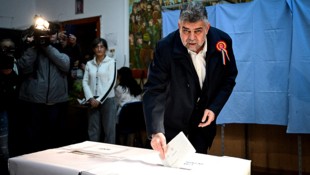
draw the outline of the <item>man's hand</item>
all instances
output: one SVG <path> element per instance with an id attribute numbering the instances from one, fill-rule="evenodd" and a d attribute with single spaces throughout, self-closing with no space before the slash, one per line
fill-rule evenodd
<path id="1" fill-rule="evenodd" d="M 167 150 L 166 139 L 163 133 L 155 133 L 157 134 L 153 134 L 152 137 L 151 144 L 152 148 L 160 153 L 160 157 L 161 159 L 165 159 L 165 154 Z"/>
<path id="2" fill-rule="evenodd" d="M 202 118 L 201 123 L 199 123 L 198 127 L 205 127 L 211 124 L 211 121 L 212 123 L 215 119 L 215 115 L 214 112 L 208 109 L 205 109 L 204 114 Z"/>

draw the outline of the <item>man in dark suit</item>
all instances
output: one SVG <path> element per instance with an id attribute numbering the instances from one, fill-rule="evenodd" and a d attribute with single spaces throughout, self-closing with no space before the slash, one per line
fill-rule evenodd
<path id="1" fill-rule="evenodd" d="M 178 23 L 179 29 L 171 33 L 157 43 L 153 60 L 149 67 L 148 78 L 144 88 L 143 104 L 148 136 L 151 140 L 151 147 L 155 150 L 159 151 L 162 159 L 164 159 L 167 148 L 166 144 L 182 130 L 190 141 L 198 153 L 206 153 L 211 146 L 216 133 L 216 119 L 232 92 L 235 85 L 235 80 L 238 73 L 232 47 L 232 41 L 228 34 L 220 30 L 210 26 L 207 17 L 207 12 L 204 6 L 199 2 L 190 2 L 182 7 Z"/>

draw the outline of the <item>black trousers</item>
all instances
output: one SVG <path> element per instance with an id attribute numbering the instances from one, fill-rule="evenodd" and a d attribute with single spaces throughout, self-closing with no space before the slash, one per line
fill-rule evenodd
<path id="1" fill-rule="evenodd" d="M 26 131 L 25 136 L 24 148 L 25 153 L 29 153 L 62 146 L 66 145 L 66 116 L 67 112 L 68 104 L 67 102 L 59 103 L 51 105 L 35 103 L 27 102 L 23 101 L 22 104 L 24 114 L 28 114 L 20 117 L 24 117 L 24 131 Z"/>

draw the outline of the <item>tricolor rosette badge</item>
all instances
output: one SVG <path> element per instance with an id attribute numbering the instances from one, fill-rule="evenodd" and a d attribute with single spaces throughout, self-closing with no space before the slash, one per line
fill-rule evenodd
<path id="1" fill-rule="evenodd" d="M 217 50 L 221 52 L 222 54 L 223 65 L 226 65 L 226 57 L 229 62 L 230 60 L 230 59 L 227 52 L 227 46 L 226 42 L 222 41 L 218 41 L 216 45 Z"/>

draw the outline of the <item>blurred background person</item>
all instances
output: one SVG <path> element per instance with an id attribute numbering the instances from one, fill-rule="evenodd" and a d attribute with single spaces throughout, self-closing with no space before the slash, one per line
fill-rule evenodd
<path id="1" fill-rule="evenodd" d="M 82 94 L 82 86 L 83 70 L 79 67 L 80 63 L 79 65 L 80 60 L 82 60 L 82 55 L 80 46 L 77 42 L 77 40 L 76 36 L 72 34 L 65 31 L 62 31 L 58 33 L 58 37 L 57 41 L 59 41 L 55 44 L 59 51 L 68 55 L 70 59 L 70 69 L 67 77 L 68 79 L 68 88 L 70 103 L 71 104 L 73 105 L 77 103 L 77 98 L 81 98 Z"/>
<path id="2" fill-rule="evenodd" d="M 11 128 L 11 119 L 15 117 L 16 107 L 18 95 L 18 89 L 19 83 L 18 72 L 16 68 L 14 55 L 15 51 L 15 43 L 10 39 L 2 39 L 0 42 L 0 174 L 4 175 L 8 175 L 8 159 L 10 156 L 9 143 L 11 140 L 11 135 L 9 136 Z"/>
<path id="3" fill-rule="evenodd" d="M 88 118 L 88 133 L 90 141 L 102 141 L 106 143 L 115 143 L 116 128 L 116 114 L 115 93 L 114 88 L 116 80 L 116 61 L 112 58 L 107 55 L 108 46 L 106 40 L 102 38 L 97 38 L 93 41 L 91 46 L 95 55 L 93 59 L 87 62 L 85 69 L 83 80 L 83 88 L 86 101 L 89 105 Z"/>
<path id="4" fill-rule="evenodd" d="M 118 70 L 117 75 L 118 83 L 115 88 L 115 94 L 117 106 L 117 114 L 118 114 L 124 104 L 128 103 L 133 102 L 141 101 L 142 99 L 141 95 L 142 91 L 142 89 L 141 87 L 134 78 L 132 74 L 132 70 L 128 67 L 123 67 Z"/>
<path id="5" fill-rule="evenodd" d="M 58 35 L 60 46 L 60 52 L 65 53 L 70 57 L 70 73 L 68 77 L 69 91 L 70 91 L 74 82 L 78 77 L 77 71 L 78 69 L 79 62 L 82 58 L 81 48 L 77 42 L 77 40 L 76 36 L 70 33 L 68 33 L 65 31 L 61 31 Z M 82 76 L 78 76 L 81 78 L 82 78 Z"/>
<path id="6" fill-rule="evenodd" d="M 117 143 L 123 145 L 131 146 L 135 146 L 135 138 L 137 133 L 133 133 L 130 128 L 134 128 L 139 126 L 136 120 L 139 113 L 139 108 L 135 107 L 134 101 L 135 102 L 142 102 L 142 96 L 141 98 L 142 89 L 133 76 L 132 71 L 129 67 L 123 67 L 117 70 L 117 78 L 118 82 L 115 88 L 115 97 L 117 105 L 117 123 L 116 127 L 117 131 Z M 131 121 L 137 124 L 133 125 L 126 122 L 127 120 Z M 127 109 L 124 108 L 124 111 L 120 112 L 127 103 Z M 134 110 L 137 113 L 130 113 Z M 134 105 L 134 106 L 129 107 L 130 104 Z M 125 117 L 129 119 L 122 120 Z M 142 106 L 141 108 L 141 114 L 142 112 Z"/>

